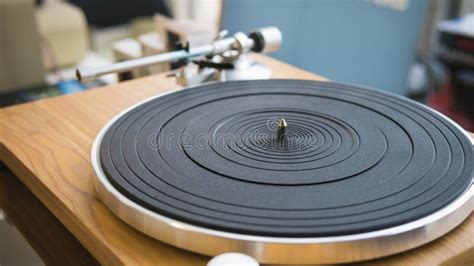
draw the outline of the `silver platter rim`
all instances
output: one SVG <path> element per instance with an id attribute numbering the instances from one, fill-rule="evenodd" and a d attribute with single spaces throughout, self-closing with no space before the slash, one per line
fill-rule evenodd
<path id="1" fill-rule="evenodd" d="M 328 237 L 300 237 L 296 238 L 282 237 L 257 236 L 226 232 L 193 225 L 169 218 L 151 211 L 130 200 L 113 187 L 106 177 L 99 162 L 99 151 L 102 138 L 110 126 L 123 115 L 142 104 L 162 96 L 173 93 L 183 89 L 179 88 L 170 90 L 144 100 L 124 110 L 110 120 L 101 130 L 94 141 L 91 153 L 92 164 L 95 173 L 94 184 L 97 193 L 104 204 L 117 216 L 131 226 L 145 234 L 171 245 L 194 252 L 210 256 L 231 252 L 238 252 L 252 256 L 261 263 L 343 263 L 367 260 L 399 253 L 417 247 L 441 237 L 462 223 L 471 213 L 474 209 L 474 179 L 470 186 L 455 200 L 445 207 L 423 218 L 397 226 L 372 232 L 348 235 Z M 449 118 L 435 110 L 416 102 L 412 102 L 437 114 L 460 130 L 474 145 L 474 141 L 465 130 Z M 402 96 L 389 94 L 393 96 L 403 98 Z M 326 82 L 311 81 L 317 83 Z"/>

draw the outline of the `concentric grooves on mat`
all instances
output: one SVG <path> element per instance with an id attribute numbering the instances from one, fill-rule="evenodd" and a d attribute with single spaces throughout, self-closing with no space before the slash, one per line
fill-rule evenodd
<path id="1" fill-rule="evenodd" d="M 442 208 L 459 196 L 470 185 L 472 170 L 472 148 L 466 136 L 450 123 L 428 109 L 402 98 L 366 89 L 332 83 L 289 80 L 266 80 L 218 83 L 186 89 L 151 100 L 135 108 L 118 118 L 106 132 L 100 145 L 100 162 L 105 174 L 114 187 L 131 200 L 152 211 L 191 224 L 224 231 L 256 235 L 293 237 L 333 236 L 366 232 L 387 228 L 418 219 Z M 277 124 L 282 117 L 287 123 L 284 139 L 277 138 Z"/>

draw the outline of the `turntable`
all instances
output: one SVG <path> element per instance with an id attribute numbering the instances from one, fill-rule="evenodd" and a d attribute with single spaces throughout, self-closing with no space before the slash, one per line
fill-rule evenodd
<path id="1" fill-rule="evenodd" d="M 321 79 L 314 75 L 263 56 L 247 53 L 276 50 L 281 39 L 278 31 L 268 29 L 247 35 L 238 34 L 228 38 L 218 38 L 213 44 L 96 69 L 78 70 L 79 77 L 85 79 L 116 71 L 173 59 L 181 60 L 200 55 L 199 61 L 189 61 L 174 74 L 179 84 L 198 84 L 158 94 L 176 86 L 174 79 L 160 75 L 135 80 L 101 89 L 0 110 L 0 158 L 53 214 L 92 258 L 103 264 L 202 264 L 217 265 L 223 261 L 235 263 L 238 258 L 253 263 L 326 263 L 357 262 L 402 253 L 382 260 L 382 264 L 438 264 L 450 261 L 472 262 L 474 220 L 472 215 L 474 190 L 472 173 L 473 145 L 468 135 L 451 120 L 427 107 L 404 98 L 375 90 L 330 82 L 287 79 L 267 80 L 270 69 L 273 78 Z M 0 202 L 26 198 L 10 186 L 1 193 Z M 35 214 L 21 220 L 37 226 L 50 225 Z M 63 251 L 70 245 L 61 245 L 62 250 L 54 255 L 77 259 L 78 249 L 69 254 Z M 21 210 L 6 212 L 10 216 L 27 214 L 29 204 L 23 204 Z M 199 70 L 190 74 L 186 64 L 198 64 Z M 28 233 L 42 233 L 41 228 Z"/>
<path id="2" fill-rule="evenodd" d="M 244 253 L 263 263 L 335 263 L 361 261 L 393 254 L 417 247 L 442 236 L 460 224 L 472 211 L 474 189 L 472 171 L 473 149 L 469 136 L 451 120 L 429 108 L 401 97 L 373 90 L 335 83 L 298 80 L 256 80 L 211 83 L 153 97 L 119 114 L 107 124 L 96 138 L 92 153 L 92 160 L 97 177 L 95 184 L 101 199 L 120 218 L 143 233 L 180 248 L 211 256 L 232 252 Z"/>

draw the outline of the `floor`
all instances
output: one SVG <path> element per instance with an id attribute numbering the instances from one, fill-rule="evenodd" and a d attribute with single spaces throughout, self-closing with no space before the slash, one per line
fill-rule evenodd
<path id="1" fill-rule="evenodd" d="M 0 266 L 15 266 L 19 265 L 24 266 L 29 266 L 44 265 L 44 264 L 22 235 L 13 225 L 8 222 L 6 218 L 0 210 Z"/>

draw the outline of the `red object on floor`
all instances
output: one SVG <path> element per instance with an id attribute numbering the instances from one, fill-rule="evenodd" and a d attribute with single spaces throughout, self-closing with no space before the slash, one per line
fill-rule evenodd
<path id="1" fill-rule="evenodd" d="M 427 105 L 440 112 L 447 116 L 457 123 L 465 129 L 469 131 L 474 131 L 474 123 L 466 112 L 455 107 L 454 100 L 454 95 L 452 86 L 448 82 L 448 84 L 444 86 L 443 90 L 439 92 L 433 92 L 427 97 L 426 104 Z"/>

